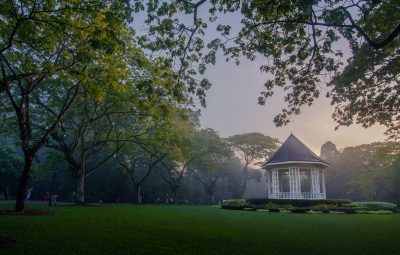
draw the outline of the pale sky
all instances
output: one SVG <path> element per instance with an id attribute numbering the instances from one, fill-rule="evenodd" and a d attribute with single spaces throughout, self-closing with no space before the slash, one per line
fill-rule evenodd
<path id="1" fill-rule="evenodd" d="M 321 98 L 311 107 L 303 108 L 301 115 L 295 116 L 287 126 L 279 128 L 275 127 L 273 120 L 274 116 L 280 112 L 285 105 L 282 92 L 276 91 L 274 97 L 269 99 L 265 106 L 258 105 L 258 98 L 266 80 L 266 74 L 261 72 L 259 68 L 266 61 L 261 56 L 252 62 L 243 58 L 239 67 L 233 62 L 225 62 L 224 57 L 219 57 L 215 66 L 209 66 L 204 76 L 212 82 L 213 86 L 207 93 L 207 107 L 202 109 L 201 124 L 204 128 L 211 128 L 219 132 L 222 137 L 226 137 L 236 134 L 251 132 L 258 132 L 277 138 L 283 142 L 292 132 L 304 143 L 318 155 L 322 144 L 329 140 L 333 142 L 340 149 L 345 147 L 386 140 L 384 134 L 385 127 L 379 125 L 366 129 L 358 125 L 353 125 L 349 127 L 341 127 L 335 132 L 336 123 L 331 119 L 334 108 L 330 104 L 330 100 L 324 97 L 325 93 L 321 93 Z M 240 30 L 241 14 L 233 14 L 219 15 L 219 23 L 231 24 L 233 34 Z M 205 36 L 211 38 L 215 36 L 215 25 L 210 23 Z M 206 5 L 199 9 L 199 17 L 206 21 L 208 6 Z M 345 55 L 349 54 L 348 46 L 344 43 L 339 45 Z"/>
<path id="2" fill-rule="evenodd" d="M 335 132 L 335 124 L 331 117 L 334 108 L 330 104 L 330 100 L 322 97 L 311 107 L 305 107 L 300 116 L 295 116 L 287 126 L 279 128 L 275 127 L 273 121 L 274 116 L 285 106 L 282 93 L 276 93 L 272 99 L 268 101 L 265 106 L 258 105 L 257 101 L 259 94 L 262 90 L 266 77 L 259 69 L 262 58 L 254 62 L 244 61 L 238 66 L 232 62 L 226 62 L 220 58 L 215 67 L 211 65 L 205 75 L 213 84 L 212 88 L 207 92 L 207 107 L 202 110 L 201 122 L 202 127 L 212 128 L 219 132 L 223 138 L 231 135 L 250 132 L 260 132 L 284 141 L 292 132 L 318 155 L 322 144 L 329 140 L 333 142 L 339 148 L 385 140 L 384 134 L 385 128 L 381 126 L 376 126 L 366 129 L 358 125 L 347 127 L 341 127 Z"/>
<path id="3" fill-rule="evenodd" d="M 238 67 L 234 62 L 225 62 L 223 57 L 219 57 L 215 66 L 209 66 L 204 76 L 212 82 L 213 86 L 207 93 L 206 101 L 207 107 L 201 109 L 202 113 L 200 120 L 203 128 L 211 128 L 219 132 L 222 137 L 226 137 L 236 134 L 251 132 L 258 132 L 277 138 L 283 142 L 292 132 L 318 155 L 322 144 L 329 140 L 333 142 L 340 149 L 348 146 L 352 146 L 385 140 L 384 134 L 385 128 L 381 126 L 376 126 L 366 129 L 356 125 L 348 127 L 341 127 L 336 132 L 334 129 L 336 125 L 331 117 L 333 110 L 329 100 L 322 96 L 312 107 L 304 108 L 300 116 L 295 116 L 289 124 L 285 127 L 278 128 L 274 126 L 273 121 L 274 116 L 279 113 L 285 105 L 282 93 L 275 92 L 275 96 L 267 102 L 265 106 L 258 105 L 258 98 L 263 88 L 266 77 L 259 69 L 260 65 L 266 60 L 261 57 L 253 62 L 243 59 Z M 240 30 L 241 14 L 233 14 L 219 15 L 219 23 L 231 24 L 233 34 Z M 143 26 L 144 16 L 137 15 L 135 26 L 139 35 L 147 30 Z M 215 22 L 206 28 L 206 43 L 217 35 L 215 31 Z M 209 6 L 206 4 L 199 9 L 198 17 L 207 20 Z M 193 17 L 189 15 L 179 16 L 191 25 Z M 348 49 L 342 49 L 345 55 Z"/>

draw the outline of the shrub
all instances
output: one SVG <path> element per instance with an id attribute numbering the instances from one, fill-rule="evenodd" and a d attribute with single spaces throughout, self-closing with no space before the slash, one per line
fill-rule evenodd
<path id="1" fill-rule="evenodd" d="M 280 212 L 280 209 L 278 208 L 269 208 L 268 211 L 271 212 Z"/>
<path id="2" fill-rule="evenodd" d="M 357 212 L 357 210 L 351 207 L 337 207 L 336 206 L 335 211 L 347 213 L 345 214 L 356 214 Z"/>
<path id="3" fill-rule="evenodd" d="M 274 203 L 270 202 L 265 206 L 267 209 L 273 209 L 278 208 L 278 205 Z"/>
<path id="4" fill-rule="evenodd" d="M 256 211 L 257 208 L 255 207 L 244 207 L 243 210 L 248 211 Z"/>
<path id="5" fill-rule="evenodd" d="M 294 213 L 305 213 L 311 210 L 311 208 L 307 207 L 295 207 L 291 209 L 291 212 Z"/>
<path id="6" fill-rule="evenodd" d="M 337 206 L 333 204 L 329 204 L 321 203 L 323 204 L 319 204 L 312 206 L 312 210 L 315 211 L 320 211 L 325 213 L 329 213 L 330 210 L 336 207 Z"/>
<path id="7" fill-rule="evenodd" d="M 362 211 L 357 211 L 358 214 L 379 214 L 381 215 L 392 214 L 395 213 L 389 210 L 384 210 L 374 211 L 360 210 Z"/>
<path id="8" fill-rule="evenodd" d="M 291 205 L 295 207 L 310 207 L 319 204 L 326 204 L 338 206 L 343 206 L 347 204 L 350 204 L 351 202 L 350 200 L 338 199 L 325 199 L 317 200 L 295 199 L 248 199 L 245 201 L 249 203 L 249 204 L 258 205 L 266 205 L 271 202 L 280 205 Z"/>
<path id="9" fill-rule="evenodd" d="M 394 212 L 398 211 L 397 210 L 397 205 L 393 203 L 385 202 L 354 202 L 350 204 L 351 207 L 356 209 L 357 210 L 375 211 L 386 210 Z"/>
<path id="10" fill-rule="evenodd" d="M 241 199 L 228 199 L 230 200 L 225 200 L 223 201 L 223 205 L 248 205 L 249 203 L 245 201 L 247 200 Z"/>
<path id="11" fill-rule="evenodd" d="M 223 204 L 221 207 L 222 209 L 235 210 L 242 210 L 246 207 L 245 206 L 241 205 L 227 205 Z"/>

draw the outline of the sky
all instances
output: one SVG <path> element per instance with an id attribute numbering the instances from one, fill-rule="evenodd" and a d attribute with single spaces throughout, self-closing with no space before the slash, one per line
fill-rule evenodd
<path id="1" fill-rule="evenodd" d="M 227 137 L 236 134 L 252 132 L 258 132 L 277 138 L 282 142 L 289 136 L 291 132 L 301 140 L 312 150 L 319 155 L 321 145 L 327 141 L 333 142 L 338 149 L 351 146 L 380 141 L 384 141 L 384 135 L 385 127 L 379 125 L 366 129 L 358 125 L 347 127 L 341 127 L 335 131 L 336 123 L 331 119 L 334 107 L 330 105 L 330 101 L 322 96 L 313 106 L 303 108 L 302 113 L 293 117 L 290 123 L 284 127 L 275 127 L 273 120 L 274 116 L 279 113 L 285 105 L 282 92 L 278 91 L 264 106 L 258 105 L 258 97 L 263 88 L 266 77 L 259 69 L 262 59 L 253 62 L 245 60 L 238 66 L 234 63 L 220 59 L 215 66 L 210 66 L 205 75 L 213 84 L 212 88 L 208 91 L 206 99 L 207 106 L 201 110 L 202 114 L 200 119 L 202 127 L 211 128 L 219 132 L 222 137 Z"/>
<path id="2" fill-rule="evenodd" d="M 266 80 L 266 74 L 261 72 L 259 68 L 265 61 L 261 56 L 254 61 L 243 59 L 238 67 L 234 62 L 225 62 L 224 58 L 219 57 L 215 66 L 209 66 L 204 76 L 210 80 L 213 85 L 206 97 L 207 108 L 201 109 L 202 114 L 200 119 L 202 127 L 211 128 L 219 132 L 222 137 L 226 137 L 236 134 L 252 132 L 259 132 L 277 138 L 282 142 L 292 133 L 296 136 L 319 156 L 321 146 L 327 141 L 331 141 L 340 149 L 346 147 L 386 140 L 384 134 L 386 127 L 378 125 L 366 129 L 359 125 L 353 125 L 349 127 L 341 127 L 335 131 L 336 124 L 331 117 L 335 107 L 330 105 L 330 100 L 324 97 L 325 93 L 321 93 L 321 97 L 310 107 L 305 107 L 300 115 L 294 116 L 289 124 L 284 127 L 275 127 L 273 119 L 285 106 L 283 91 L 275 91 L 274 97 L 269 99 L 264 107 L 258 104 L 258 98 Z M 219 23 L 232 24 L 232 32 L 239 31 L 241 16 L 236 13 L 219 17 Z M 207 17 L 208 6 L 203 6 L 199 11 L 199 17 L 203 18 Z M 215 36 L 215 25 L 209 24 L 207 35 L 211 37 Z M 349 50 L 345 43 L 339 43 L 345 56 L 349 54 Z"/>
<path id="3" fill-rule="evenodd" d="M 386 140 L 384 134 L 385 127 L 377 125 L 366 129 L 358 125 L 353 125 L 349 127 L 341 127 L 335 131 L 336 124 L 332 119 L 332 114 L 334 109 L 329 100 L 322 96 L 326 93 L 321 93 L 321 98 L 316 101 L 313 106 L 303 108 L 301 115 L 293 117 L 291 123 L 284 127 L 275 127 L 273 120 L 274 116 L 279 113 L 285 105 L 283 98 L 284 94 L 280 91 L 275 91 L 275 96 L 267 101 L 265 106 L 258 105 L 258 98 L 267 77 L 258 69 L 265 59 L 259 58 L 252 62 L 245 59 L 241 59 L 241 63 L 238 67 L 234 62 L 225 62 L 224 58 L 219 57 L 215 66 L 209 66 L 203 77 L 209 79 L 213 85 L 207 93 L 206 102 L 207 108 L 200 108 L 202 113 L 200 119 L 203 128 L 211 128 L 219 132 L 222 137 L 226 137 L 236 134 L 252 132 L 259 132 L 277 138 L 282 142 L 292 133 L 296 136 L 319 156 L 321 145 L 330 140 L 340 149 L 345 147 Z M 240 30 L 240 14 L 229 14 L 219 17 L 219 22 L 232 25 L 233 34 Z M 216 37 L 215 24 L 209 24 L 206 34 L 206 41 Z M 137 16 L 136 30 L 139 34 L 144 32 L 143 25 L 144 16 Z M 198 17 L 204 20 L 208 17 L 207 11 L 210 6 L 204 5 L 199 10 Z M 193 17 L 185 15 L 179 18 L 192 24 Z M 348 49 L 342 49 L 345 55 Z"/>

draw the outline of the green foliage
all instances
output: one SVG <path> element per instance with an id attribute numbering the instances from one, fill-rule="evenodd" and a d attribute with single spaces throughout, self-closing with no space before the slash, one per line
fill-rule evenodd
<path id="1" fill-rule="evenodd" d="M 2 192 L 3 192 L 2 196 L 8 200 L 15 196 L 15 192 L 20 174 L 23 164 L 23 159 L 21 155 L 16 152 L 14 146 L 3 144 L 3 140 L 0 146 L 0 187 Z"/>
<path id="2" fill-rule="evenodd" d="M 323 212 L 331 210 L 335 208 L 336 206 L 336 204 L 331 204 L 319 203 L 321 204 L 317 204 L 313 206 L 312 205 L 312 210 L 315 211 L 321 211 Z"/>
<path id="3" fill-rule="evenodd" d="M 397 192 L 398 174 L 398 151 L 399 145 L 395 142 L 387 142 L 383 143 L 374 143 L 361 145 L 353 147 L 348 147 L 325 158 L 332 166 L 325 172 L 326 178 L 326 188 L 330 197 L 346 197 L 353 200 L 366 201 L 388 201 L 397 203 L 400 200 Z"/>
<path id="4" fill-rule="evenodd" d="M 278 205 L 275 203 L 270 202 L 264 207 L 267 209 L 274 209 L 278 208 Z"/>
<path id="5" fill-rule="evenodd" d="M 342 212 L 348 214 L 357 214 L 357 210 L 351 207 L 337 207 L 333 209 L 338 212 Z"/>
<path id="6" fill-rule="evenodd" d="M 285 205 L 289 204 L 296 207 L 309 207 L 315 205 L 321 204 L 336 205 L 340 206 L 345 205 L 351 203 L 351 201 L 350 200 L 340 199 L 325 199 L 321 200 L 291 199 L 246 199 L 247 202 L 251 204 L 258 205 L 265 205 L 269 203 L 274 203 L 280 205 Z"/>
<path id="7" fill-rule="evenodd" d="M 241 199 L 228 199 L 230 200 L 225 200 L 223 201 L 223 205 L 247 205 L 249 204 L 245 201 L 247 200 Z"/>
<path id="8" fill-rule="evenodd" d="M 208 64 L 215 64 L 219 51 L 223 52 L 223 56 L 227 61 L 232 60 L 239 64 L 243 57 L 253 61 L 257 58 L 264 57 L 266 63 L 260 66 L 261 71 L 267 73 L 268 80 L 264 84 L 264 90 L 259 98 L 259 103 L 263 104 L 274 95 L 276 87 L 284 89 L 287 106 L 273 119 L 276 125 L 281 126 L 288 123 L 292 115 L 300 114 L 303 107 L 312 105 L 324 90 L 328 90 L 326 96 L 331 98 L 336 109 L 333 117 L 339 125 L 349 125 L 356 122 L 366 127 L 379 123 L 388 127 L 388 137 L 399 137 L 399 122 L 398 83 L 400 28 L 400 8 L 397 0 L 377 1 L 361 1 L 354 3 L 343 0 L 295 0 L 273 1 L 243 0 L 231 1 L 227 0 L 199 1 L 173 1 L 169 2 L 151 1 L 144 4 L 141 0 L 136 0 L 139 9 L 147 12 L 146 24 L 150 27 L 147 34 L 140 39 L 141 45 L 153 51 L 161 52 L 173 60 L 180 61 L 182 76 L 187 78 L 188 74 L 203 74 Z M 240 27 L 229 19 L 220 18 L 231 14 L 240 16 Z M 206 33 L 209 26 L 213 24 L 220 36 L 209 37 Z M 198 11 L 207 6 L 208 13 Z M 342 46 L 346 43 L 350 53 Z"/>
<path id="9" fill-rule="evenodd" d="M 362 209 L 368 211 L 379 211 L 381 210 L 392 211 L 392 212 L 397 210 L 397 205 L 392 203 L 384 202 L 353 202 L 349 205 L 352 207 L 358 209 Z"/>
<path id="10" fill-rule="evenodd" d="M 311 209 L 312 208 L 304 207 L 295 207 L 290 210 L 292 213 L 306 213 L 310 211 Z"/>
<path id="11" fill-rule="evenodd" d="M 228 140 L 233 150 L 237 153 L 244 164 L 242 178 L 241 191 L 240 196 L 243 197 L 246 189 L 247 182 L 249 178 L 248 167 L 253 164 L 260 163 L 259 161 L 264 162 L 265 159 L 271 156 L 275 152 L 278 147 L 279 143 L 278 139 L 271 138 L 270 136 L 266 136 L 260 133 L 246 133 L 244 134 L 240 134 L 229 137 Z"/>

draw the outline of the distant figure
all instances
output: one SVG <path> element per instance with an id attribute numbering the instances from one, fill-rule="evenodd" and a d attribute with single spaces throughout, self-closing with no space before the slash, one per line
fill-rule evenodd
<path id="1" fill-rule="evenodd" d="M 32 193 L 33 189 L 34 188 L 28 188 L 26 196 L 26 201 L 29 201 L 31 198 Z"/>
<path id="2" fill-rule="evenodd" d="M 51 199 L 52 199 L 52 204 L 55 205 L 56 205 L 57 200 L 58 196 L 58 194 L 54 194 Z"/>
<path id="3" fill-rule="evenodd" d="M 47 191 L 44 196 L 44 201 L 47 202 L 49 198 L 49 194 Z"/>

